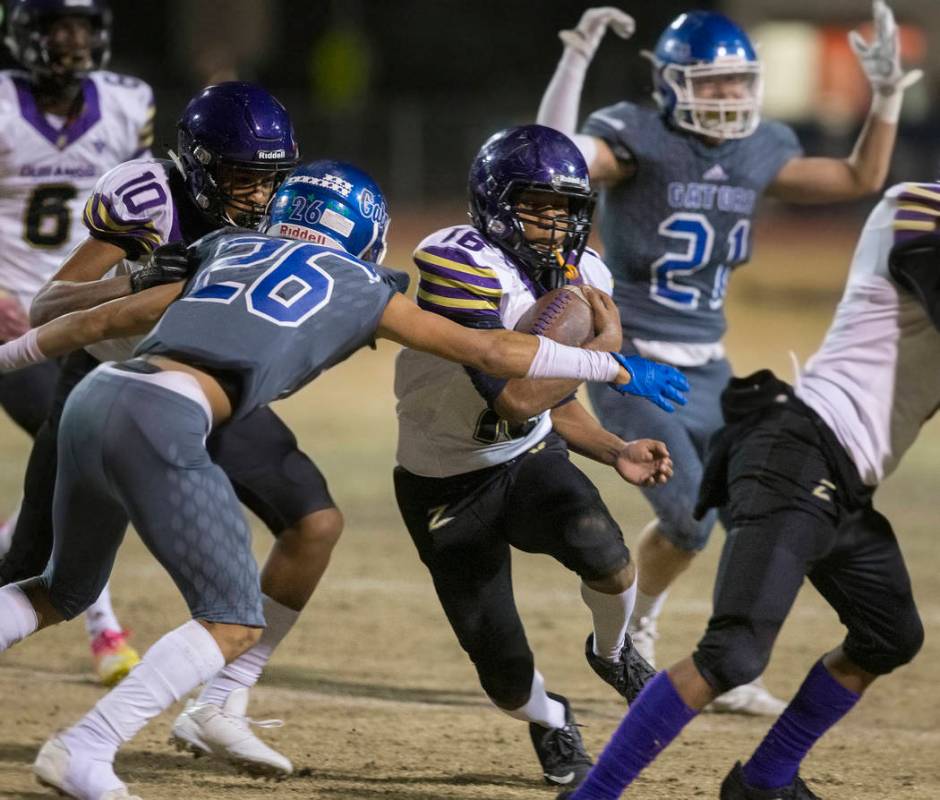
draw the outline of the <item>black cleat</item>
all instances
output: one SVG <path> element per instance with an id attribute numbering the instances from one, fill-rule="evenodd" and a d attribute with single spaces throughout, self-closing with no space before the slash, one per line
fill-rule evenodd
<path id="1" fill-rule="evenodd" d="M 823 800 L 808 788 L 804 781 L 798 776 L 787 786 L 775 789 L 759 789 L 748 785 L 744 778 L 741 762 L 737 762 L 734 767 L 722 783 L 720 791 L 720 800 Z"/>
<path id="2" fill-rule="evenodd" d="M 585 748 L 568 701 L 565 697 L 549 692 L 548 696 L 564 705 L 566 722 L 565 727 L 558 729 L 548 729 L 534 723 L 529 723 L 529 730 L 532 743 L 542 767 L 545 781 L 551 785 L 573 788 L 578 786 L 587 775 L 593 763 Z"/>
<path id="3" fill-rule="evenodd" d="M 655 675 L 656 671 L 639 653 L 633 645 L 630 635 L 626 633 L 620 662 L 613 663 L 595 654 L 593 648 L 594 634 L 590 633 L 586 641 L 585 656 L 589 664 L 599 677 L 614 688 L 629 703 L 633 702 L 645 686 Z"/>

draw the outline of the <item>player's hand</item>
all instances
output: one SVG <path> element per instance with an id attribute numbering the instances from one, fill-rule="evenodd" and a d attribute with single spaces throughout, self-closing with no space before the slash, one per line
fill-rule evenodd
<path id="1" fill-rule="evenodd" d="M 593 7 L 585 11 L 574 29 L 560 31 L 559 36 L 566 48 L 572 48 L 590 61 L 609 27 L 621 39 L 629 39 L 635 31 L 635 19 L 616 7 Z"/>
<path id="2" fill-rule="evenodd" d="M 581 290 L 591 307 L 593 316 L 594 338 L 591 343 L 591 349 L 602 351 L 618 351 L 622 344 L 622 328 L 619 310 L 611 297 L 605 292 L 584 285 Z"/>
<path id="3" fill-rule="evenodd" d="M 181 243 L 173 243 L 158 247 L 143 264 L 132 272 L 130 279 L 132 294 L 160 285 L 186 280 L 194 271 L 196 263 L 190 256 L 188 249 Z"/>
<path id="4" fill-rule="evenodd" d="M 650 487 L 666 483 L 673 475 L 673 464 L 666 445 L 662 442 L 649 439 L 642 439 L 627 443 L 618 455 L 613 466 L 621 477 L 626 481 L 637 486 Z"/>
<path id="5" fill-rule="evenodd" d="M 611 354 L 618 363 L 629 373 L 631 380 L 624 384 L 609 384 L 620 393 L 643 397 L 667 412 L 674 412 L 673 403 L 684 406 L 687 401 L 683 393 L 689 391 L 690 387 L 684 375 L 674 367 L 649 360 L 637 355 L 627 356 L 616 352 Z"/>
<path id="6" fill-rule="evenodd" d="M 15 339 L 28 331 L 30 326 L 27 312 L 19 302 L 10 294 L 0 291 L 0 342 L 5 342 Z"/>
<path id="7" fill-rule="evenodd" d="M 872 42 L 868 43 L 856 29 L 848 34 L 849 43 L 859 60 L 862 68 L 871 84 L 873 91 L 885 95 L 905 90 L 923 77 L 922 70 L 915 70 L 905 73 L 902 69 L 900 59 L 900 41 L 898 28 L 891 8 L 882 0 L 873 0 L 874 33 Z"/>

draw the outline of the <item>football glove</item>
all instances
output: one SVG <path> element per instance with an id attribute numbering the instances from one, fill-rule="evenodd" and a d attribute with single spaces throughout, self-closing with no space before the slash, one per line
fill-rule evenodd
<path id="1" fill-rule="evenodd" d="M 132 294 L 160 285 L 186 280 L 193 272 L 196 266 L 196 262 L 190 255 L 186 246 L 181 243 L 173 243 L 158 247 L 143 264 L 131 273 L 130 279 Z"/>
<path id="2" fill-rule="evenodd" d="M 900 52 L 900 39 L 897 25 L 891 8 L 882 0 L 873 0 L 873 22 L 874 28 L 873 39 L 869 44 L 858 31 L 854 30 L 848 34 L 849 44 L 860 62 L 861 66 L 875 93 L 883 95 L 888 95 L 903 91 L 918 81 L 923 75 L 922 70 L 915 70 L 905 73 L 901 67 Z"/>
<path id="3" fill-rule="evenodd" d="M 621 364 L 631 376 L 631 381 L 626 384 L 608 384 L 621 394 L 628 394 L 645 398 L 670 414 L 674 409 L 673 403 L 683 406 L 688 402 L 682 392 L 689 392 L 690 386 L 683 373 L 674 367 L 649 360 L 637 355 L 625 356 L 621 353 L 610 353 L 617 362 Z"/>
<path id="4" fill-rule="evenodd" d="M 559 36 L 566 48 L 572 48 L 590 61 L 609 27 L 622 39 L 629 39 L 635 31 L 635 23 L 632 17 L 616 7 L 598 7 L 585 10 L 575 29 L 559 31 Z"/>

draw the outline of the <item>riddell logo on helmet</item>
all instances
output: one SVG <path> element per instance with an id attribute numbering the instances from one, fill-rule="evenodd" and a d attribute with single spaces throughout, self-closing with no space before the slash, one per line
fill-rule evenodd
<path id="1" fill-rule="evenodd" d="M 286 159 L 287 154 L 285 149 L 278 149 L 276 150 L 261 150 L 257 151 L 257 158 L 263 160 L 281 160 Z"/>

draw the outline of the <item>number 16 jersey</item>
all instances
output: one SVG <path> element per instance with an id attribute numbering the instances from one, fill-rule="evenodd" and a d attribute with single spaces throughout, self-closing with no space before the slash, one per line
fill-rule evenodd
<path id="1" fill-rule="evenodd" d="M 80 220 L 87 196 L 103 173 L 122 162 L 149 152 L 152 141 L 153 92 L 143 81 L 106 71 L 93 72 L 82 83 L 83 106 L 79 115 L 66 121 L 44 113 L 38 105 L 27 73 L 16 71 L 0 71 L 0 289 L 12 294 L 27 309 L 40 288 L 52 277 L 70 251 L 87 236 Z"/>

